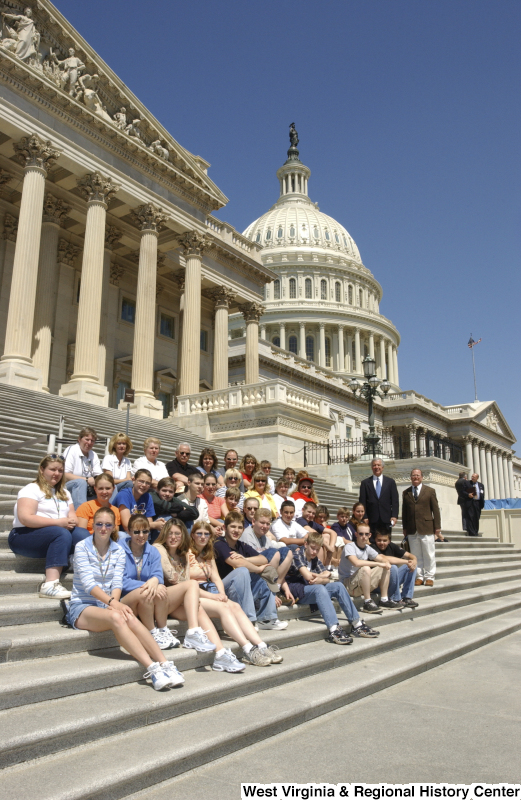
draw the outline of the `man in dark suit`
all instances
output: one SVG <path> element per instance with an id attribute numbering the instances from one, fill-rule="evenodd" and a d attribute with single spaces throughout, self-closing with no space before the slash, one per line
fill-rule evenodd
<path id="1" fill-rule="evenodd" d="M 464 481 L 463 492 L 464 497 L 462 506 L 465 515 L 467 535 L 472 536 L 479 536 L 479 526 L 481 511 L 484 506 L 484 485 L 479 482 L 479 474 L 473 473 L 470 481 Z"/>
<path id="2" fill-rule="evenodd" d="M 417 577 L 414 585 L 432 586 L 436 570 L 435 551 L 435 537 L 441 533 L 441 516 L 435 490 L 423 484 L 423 477 L 421 469 L 413 469 L 411 473 L 411 486 L 402 493 L 402 520 L 404 536 L 407 536 L 410 552 L 417 558 Z"/>
<path id="3" fill-rule="evenodd" d="M 466 526 L 466 522 L 464 506 L 466 498 L 464 491 L 464 485 L 468 478 L 468 474 L 465 472 L 460 472 L 458 479 L 455 483 L 455 488 L 457 492 L 458 498 L 457 503 L 460 507 L 462 515 L 462 527 L 465 532 L 467 530 Z"/>
<path id="4" fill-rule="evenodd" d="M 365 522 L 370 525 L 371 533 L 375 533 L 377 525 L 384 525 L 389 532 L 396 523 L 399 513 L 399 497 L 397 487 L 394 479 L 383 476 L 383 463 L 381 458 L 375 458 L 371 463 L 372 477 L 362 480 L 360 486 L 359 501 L 364 505 L 366 513 Z"/>

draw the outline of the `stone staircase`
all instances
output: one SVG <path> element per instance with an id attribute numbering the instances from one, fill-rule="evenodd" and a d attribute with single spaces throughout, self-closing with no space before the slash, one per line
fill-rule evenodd
<path id="1" fill-rule="evenodd" d="M 37 563 L 18 559 L 8 550 L 7 539 L 16 489 L 32 478 L 41 453 L 23 452 L 0 460 L 1 503 L 4 516 L 0 525 L 0 770 L 3 795 L 44 800 L 109 800 L 137 798 L 171 800 L 178 776 L 207 762 L 249 746 L 254 759 L 256 743 L 485 645 L 521 628 L 521 551 L 490 538 L 470 539 L 457 532 L 446 532 L 450 542 L 437 545 L 438 573 L 434 588 L 417 588 L 418 610 L 388 611 L 368 621 L 382 632 L 378 640 L 356 640 L 348 648 L 326 644 L 324 624 L 307 608 L 282 608 L 279 616 L 290 621 L 286 631 L 262 633 L 264 639 L 281 647 L 285 662 L 264 669 L 249 667 L 240 675 L 215 673 L 209 668 L 211 657 L 181 649 L 167 653 L 185 674 L 186 686 L 157 693 L 141 679 L 143 670 L 117 648 L 111 634 L 92 634 L 61 627 L 59 602 L 37 598 L 37 588 L 42 579 Z M 0 389 L 1 445 L 31 437 L 56 425 L 57 398 Z M 74 435 L 82 424 L 91 423 L 104 436 L 122 428 L 124 414 L 69 402 L 62 405 L 67 418 L 66 435 Z M 193 441 L 194 450 L 205 443 L 166 423 L 134 417 L 130 433 L 137 442 L 153 432 L 161 437 L 168 458 L 181 438 Z M 170 621 L 183 635 L 184 624 Z"/>

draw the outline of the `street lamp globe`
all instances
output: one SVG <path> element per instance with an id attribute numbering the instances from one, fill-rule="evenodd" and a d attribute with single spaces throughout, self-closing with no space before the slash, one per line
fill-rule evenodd
<path id="1" fill-rule="evenodd" d="M 386 380 L 381 383 L 380 388 L 384 395 L 387 395 L 391 387 L 390 381 Z"/>
<path id="2" fill-rule="evenodd" d="M 376 363 L 375 359 L 368 355 L 364 358 L 363 365 L 364 377 L 367 379 L 371 378 L 376 375 Z"/>
<path id="3" fill-rule="evenodd" d="M 360 387 L 360 383 L 356 378 L 352 378 L 350 382 L 349 383 L 349 387 L 355 394 L 357 391 Z"/>
<path id="4" fill-rule="evenodd" d="M 373 375 L 373 376 L 369 378 L 368 382 L 371 386 L 374 390 L 375 389 L 379 386 L 379 381 L 378 377 Z"/>

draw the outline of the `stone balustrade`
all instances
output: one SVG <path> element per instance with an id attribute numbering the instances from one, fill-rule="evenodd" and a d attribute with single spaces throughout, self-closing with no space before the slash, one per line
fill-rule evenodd
<path id="1" fill-rule="evenodd" d="M 227 410 L 278 403 L 329 419 L 329 403 L 310 392 L 296 388 L 290 384 L 274 378 L 274 380 L 238 386 L 231 386 L 223 390 L 203 392 L 191 395 L 178 396 L 175 416 L 185 416 Z"/>

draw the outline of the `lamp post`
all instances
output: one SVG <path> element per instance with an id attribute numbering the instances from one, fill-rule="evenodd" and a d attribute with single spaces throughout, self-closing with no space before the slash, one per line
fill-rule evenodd
<path id="1" fill-rule="evenodd" d="M 364 454 L 372 453 L 373 459 L 376 455 L 379 447 L 380 438 L 375 431 L 373 398 L 377 396 L 382 398 L 386 396 L 392 386 L 388 380 L 380 381 L 376 375 L 376 361 L 368 354 L 363 361 L 363 369 L 365 381 L 361 384 L 355 377 L 350 381 L 349 386 L 353 393 L 362 397 L 368 402 L 368 411 L 369 433 L 365 441 Z"/>

